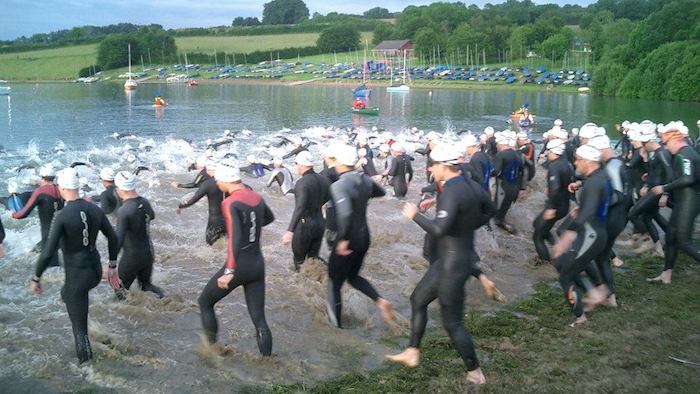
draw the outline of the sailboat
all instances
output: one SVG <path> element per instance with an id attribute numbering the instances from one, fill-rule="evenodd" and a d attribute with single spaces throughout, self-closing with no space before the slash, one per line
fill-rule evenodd
<path id="1" fill-rule="evenodd" d="M 135 90 L 137 86 L 137 82 L 132 79 L 131 58 L 131 54 L 130 43 L 128 46 L 129 61 L 128 66 L 128 80 L 125 82 L 124 87 L 125 90 Z"/>
<path id="2" fill-rule="evenodd" d="M 387 92 L 406 93 L 410 92 L 410 87 L 406 83 L 407 68 L 406 67 L 406 52 L 404 49 L 403 54 L 404 58 L 403 63 L 402 84 L 398 86 L 393 86 L 393 64 L 391 70 L 392 72 L 391 77 L 392 85 L 387 88 Z"/>
<path id="3" fill-rule="evenodd" d="M 355 97 L 369 97 L 371 93 L 371 89 L 366 85 L 368 72 L 369 72 L 369 67 L 367 57 L 367 42 L 366 42 L 364 54 L 363 67 L 363 80 L 362 84 L 353 89 L 352 92 Z"/>

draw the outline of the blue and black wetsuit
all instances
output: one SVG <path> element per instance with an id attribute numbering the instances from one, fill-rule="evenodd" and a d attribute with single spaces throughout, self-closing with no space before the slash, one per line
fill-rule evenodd
<path id="1" fill-rule="evenodd" d="M 568 190 L 568 185 L 573 181 L 574 171 L 573 167 L 566 157 L 562 155 L 547 164 L 548 171 L 547 176 L 547 196 L 544 209 L 535 219 L 533 223 L 534 230 L 533 235 L 533 240 L 536 251 L 540 259 L 547 261 L 551 261 L 549 250 L 545 244 L 545 240 L 554 243 L 554 238 L 550 231 L 557 222 L 568 214 L 571 195 Z M 552 209 L 556 210 L 554 219 L 545 220 L 543 216 L 545 211 Z"/>
<path id="2" fill-rule="evenodd" d="M 596 260 L 604 251 L 607 239 L 606 230 L 606 220 L 612 191 L 612 187 L 603 169 L 598 168 L 584 182 L 580 195 L 580 204 L 576 217 L 567 223 L 565 230 L 575 231 L 578 235 L 570 248 L 556 260 L 555 266 L 559 272 L 559 280 L 567 301 L 571 306 L 574 314 L 578 317 L 583 314 L 583 295 L 582 290 L 576 283 L 580 273 L 584 271 L 592 261 Z"/>
<path id="3" fill-rule="evenodd" d="M 32 212 L 35 207 L 38 207 L 38 212 L 41 230 L 41 240 L 38 245 L 38 251 L 42 251 L 47 241 L 51 224 L 55 214 L 63 207 L 63 201 L 56 185 L 52 183 L 46 183 L 35 190 L 21 211 L 12 213 L 12 217 L 16 219 L 26 218 Z M 49 264 L 52 266 L 59 266 L 58 255 L 53 255 Z"/>
<path id="4" fill-rule="evenodd" d="M 370 198 L 381 197 L 385 195 L 385 190 L 366 175 L 350 171 L 341 174 L 337 182 L 333 183 L 330 188 L 335 214 L 337 233 L 336 243 L 340 241 L 349 241 L 349 249 L 353 252 L 347 256 L 341 256 L 336 253 L 335 247 L 332 248 L 329 260 L 328 305 L 329 316 L 332 323 L 342 329 L 341 314 L 342 310 L 341 289 L 345 281 L 374 301 L 377 301 L 380 296 L 373 286 L 364 278 L 358 275 L 370 245 L 370 235 L 366 215 L 367 205 Z"/>
<path id="5" fill-rule="evenodd" d="M 692 146 L 684 146 L 673 158 L 674 180 L 663 185 L 664 192 L 670 193 L 673 203 L 672 213 L 668 225 L 668 230 L 666 234 L 666 243 L 664 248 L 665 260 L 665 270 L 672 269 L 675 264 L 679 251 L 683 251 L 697 261 L 700 261 L 700 248 L 691 241 L 695 219 L 700 213 L 700 155 Z"/>
<path id="6" fill-rule="evenodd" d="M 66 202 L 64 208 L 56 214 L 45 246 L 37 263 L 35 275 L 39 278 L 49 265 L 60 244 L 64 259 L 65 277 L 65 282 L 61 292 L 72 325 L 77 355 L 80 363 L 90 360 L 92 356 L 87 327 L 89 303 L 89 291 L 100 283 L 102 276 L 102 270 L 99 253 L 96 247 L 97 232 L 101 232 L 107 237 L 110 261 L 116 261 L 118 252 L 118 241 L 117 236 L 103 211 L 97 206 L 82 199 Z"/>
<path id="7" fill-rule="evenodd" d="M 214 344 L 217 340 L 218 324 L 214 310 L 214 305 L 236 288 L 243 285 L 246 303 L 251 318 L 256 330 L 256 337 L 260 353 L 264 356 L 270 356 L 272 348 L 272 335 L 265 318 L 265 266 L 260 244 L 261 228 L 274 221 L 274 215 L 259 194 L 248 188 L 242 188 L 231 193 L 222 203 L 221 209 L 224 215 L 228 239 L 228 247 L 226 263 L 208 282 L 198 299 L 204 331 L 208 341 Z M 227 269 L 233 271 L 233 278 L 226 289 L 219 288 L 217 282 Z"/>
<path id="8" fill-rule="evenodd" d="M 293 260 L 295 271 L 308 257 L 318 258 L 319 252 L 325 229 L 325 224 L 322 212 L 322 207 L 330 198 L 329 190 L 330 184 L 327 178 L 309 169 L 297 182 L 295 186 L 295 208 L 287 230 L 295 233 L 292 240 Z"/>
<path id="9" fill-rule="evenodd" d="M 274 170 L 270 166 L 260 163 L 251 163 L 250 165 L 240 168 L 240 172 L 246 173 L 251 176 L 257 178 L 263 177 L 265 174 L 265 170 L 270 171 Z"/>
<path id="10" fill-rule="evenodd" d="M 411 322 L 411 338 L 409 346 L 419 348 L 427 322 L 427 307 L 434 299 L 439 299 L 443 324 L 469 371 L 479 367 L 472 339 L 463 324 L 464 292 L 464 285 L 469 276 L 477 277 L 482 273 L 477 266 L 479 258 L 474 248 L 474 231 L 489 221 L 488 211 L 494 212 L 490 199 L 478 184 L 461 176 L 455 176 L 446 182 L 437 197 L 436 218 L 430 219 L 419 213 L 413 220 L 423 228 L 436 245 L 437 258 L 417 285 L 411 296 L 412 315 Z"/>
<path id="11" fill-rule="evenodd" d="M 208 220 L 205 233 L 205 237 L 206 241 L 209 245 L 213 245 L 218 239 L 225 235 L 226 231 L 223 216 L 221 210 L 221 204 L 224 198 L 224 193 L 217 187 L 216 180 L 210 177 L 201 183 L 196 193 L 186 202 L 179 204 L 179 208 L 182 209 L 192 206 L 206 195 L 208 202 Z"/>
<path id="12" fill-rule="evenodd" d="M 139 196 L 124 201 L 117 213 L 118 217 L 117 232 L 120 248 L 122 252 L 118 268 L 119 276 L 125 289 L 129 289 L 134 280 L 138 279 L 141 290 L 153 292 L 161 298 L 164 296 L 163 292 L 157 287 L 151 283 L 151 278 L 154 260 L 154 253 L 152 241 L 150 237 L 150 222 L 155 219 L 155 214 L 149 202 L 144 198 Z"/>
<path id="13" fill-rule="evenodd" d="M 488 155 L 478 150 L 470 159 L 468 165 L 470 168 L 470 172 L 472 179 L 480 185 L 485 191 L 489 192 L 489 184 L 492 173 L 492 164 Z"/>
<path id="14" fill-rule="evenodd" d="M 493 175 L 497 177 L 496 182 L 497 186 L 495 200 L 495 204 L 498 210 L 495 219 L 497 224 L 505 223 L 505 218 L 508 211 L 511 206 L 517 199 L 521 187 L 523 174 L 523 162 L 522 157 L 519 153 L 512 149 L 506 149 L 497 153 L 493 161 Z"/>

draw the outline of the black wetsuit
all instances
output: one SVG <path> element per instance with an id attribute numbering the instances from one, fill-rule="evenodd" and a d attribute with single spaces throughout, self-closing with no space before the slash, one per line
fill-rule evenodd
<path id="1" fill-rule="evenodd" d="M 565 144 L 565 155 L 568 161 L 573 165 L 575 161 L 575 152 L 577 148 L 575 144 L 570 141 L 566 141 Z"/>
<path id="2" fill-rule="evenodd" d="M 329 188 L 329 199 L 325 206 L 325 236 L 327 245 L 329 249 L 332 249 L 337 236 L 337 230 L 335 212 L 330 194 L 330 186 Z M 329 182 L 329 184 L 335 183 L 339 178 L 335 168 L 326 168 L 318 174 L 325 177 Z"/>
<path id="3" fill-rule="evenodd" d="M 389 170 L 388 175 L 392 177 L 389 183 L 393 186 L 394 196 L 401 198 L 407 194 L 408 188 L 407 182 L 411 182 L 413 178 L 413 171 L 411 163 L 407 155 L 401 153 L 401 155 L 394 157 L 391 163 L 391 166 Z"/>
<path id="4" fill-rule="evenodd" d="M 636 202 L 639 197 L 640 190 L 643 185 L 642 175 L 648 172 L 647 167 L 640 153 L 641 149 L 634 149 L 631 153 L 632 157 L 627 164 L 627 175 L 633 187 L 632 202 Z M 633 224 L 635 233 L 643 233 L 645 229 L 644 225 L 638 221 L 634 221 Z"/>
<path id="5" fill-rule="evenodd" d="M 108 240 L 109 260 L 114 262 L 117 258 L 118 248 L 117 236 L 103 211 L 98 206 L 81 199 L 67 202 L 64 208 L 56 214 L 45 246 L 37 263 L 35 275 L 40 277 L 51 262 L 52 256 L 56 254 L 60 242 L 64 260 L 65 276 L 65 282 L 61 292 L 72 325 L 77 355 L 80 363 L 87 361 L 92 358 L 92 352 L 89 341 L 87 328 L 89 300 L 88 292 L 100 283 L 102 276 L 102 269 L 100 261 L 100 256 L 95 244 L 98 232 L 102 232 Z"/>
<path id="6" fill-rule="evenodd" d="M 420 148 L 415 150 L 416 153 L 423 155 L 426 157 L 426 179 L 430 180 L 431 176 L 430 167 L 432 166 L 433 162 L 433 161 L 430 157 L 431 149 L 429 144 L 424 148 Z"/>
<path id="7" fill-rule="evenodd" d="M 365 279 L 358 275 L 365 255 L 370 245 L 370 234 L 366 217 L 367 204 L 370 198 L 380 197 L 386 195 L 384 189 L 365 175 L 350 171 L 341 174 L 337 182 L 333 183 L 330 188 L 335 213 L 337 232 L 337 241 L 349 241 L 348 249 L 353 252 L 347 256 L 336 255 L 335 244 L 331 251 L 329 260 L 328 311 L 331 322 L 341 329 L 342 325 L 341 316 L 342 309 L 341 290 L 343 283 L 347 280 L 349 284 L 376 302 L 380 296 L 372 285 Z"/>
<path id="8" fill-rule="evenodd" d="M 456 176 L 446 182 L 437 198 L 436 217 L 432 220 L 419 213 L 413 220 L 427 232 L 434 240 L 437 250 L 437 258 L 417 285 L 411 296 L 412 313 L 410 346 L 419 348 L 427 322 L 427 306 L 438 297 L 441 310 L 443 324 L 469 371 L 479 368 L 472 340 L 463 323 L 464 293 L 464 284 L 470 275 L 478 277 L 481 272 L 476 265 L 479 259 L 474 247 L 474 231 L 487 222 L 489 218 L 482 206 L 491 206 L 489 198 L 479 185 L 461 176 Z"/>
<path id="9" fill-rule="evenodd" d="M 38 251 L 41 251 L 45 245 L 48 237 L 51 224 L 55 214 L 58 211 L 63 207 L 63 201 L 56 185 L 52 183 L 47 183 L 34 190 L 31 197 L 24 207 L 21 211 L 12 213 L 12 217 L 16 219 L 21 219 L 26 217 L 32 212 L 35 207 L 38 207 L 38 212 L 41 230 L 41 240 L 38 246 Z M 59 266 L 58 255 L 56 254 L 51 259 L 50 266 Z"/>
<path id="10" fill-rule="evenodd" d="M 116 191 L 116 187 L 114 184 L 110 184 L 99 196 L 91 198 L 91 201 L 97 203 L 99 202 L 101 207 L 106 214 L 110 214 L 117 211 L 116 210 L 120 207 L 122 202 L 118 195 Z"/>
<path id="11" fill-rule="evenodd" d="M 282 159 L 287 159 L 295 156 L 303 151 L 308 151 L 308 147 L 311 145 L 309 144 L 306 145 L 297 147 L 288 153 L 283 156 Z"/>
<path id="12" fill-rule="evenodd" d="M 551 230 L 558 220 L 562 219 L 568 214 L 571 195 L 568 190 L 568 186 L 573 180 L 574 170 L 571 164 L 563 155 L 548 163 L 547 184 L 547 197 L 544 209 L 536 218 L 533 223 L 534 230 L 533 235 L 533 240 L 536 251 L 540 259 L 547 261 L 551 261 L 549 250 L 545 244 L 545 240 L 554 243 L 554 239 Z M 549 220 L 544 219 L 544 212 L 551 209 L 555 210 L 555 217 Z"/>
<path id="13" fill-rule="evenodd" d="M 129 289 L 134 280 L 138 279 L 141 290 L 153 292 L 162 298 L 163 292 L 151 283 L 151 278 L 154 260 L 153 244 L 150 238 L 150 222 L 155 219 L 155 214 L 149 202 L 144 198 L 140 196 L 124 201 L 117 214 L 118 218 L 117 231 L 120 248 L 122 252 L 118 269 L 120 278 L 125 289 Z"/>
<path id="14" fill-rule="evenodd" d="M 211 177 L 201 183 L 197 191 L 187 202 L 179 204 L 180 209 L 186 208 L 191 206 L 205 196 L 207 197 L 209 214 L 205 235 L 206 242 L 211 246 L 220 238 L 225 235 L 226 230 L 223 216 L 221 210 L 221 204 L 224 198 L 224 193 L 217 187 L 216 180 Z"/>
<path id="15" fill-rule="evenodd" d="M 249 314 L 256 329 L 256 338 L 261 355 L 270 356 L 272 348 L 272 336 L 265 318 L 265 271 L 264 260 L 260 246 L 261 228 L 274 221 L 274 215 L 261 197 L 251 189 L 243 188 L 233 192 L 222 202 L 222 210 L 225 220 L 228 239 L 228 248 L 226 264 L 209 280 L 198 299 L 204 331 L 209 342 L 214 344 L 217 340 L 218 324 L 214 310 L 215 304 L 240 285 L 244 287 L 245 298 Z M 226 289 L 219 288 L 217 284 L 218 279 L 224 274 L 226 268 L 234 271 L 233 278 Z"/>
<path id="16" fill-rule="evenodd" d="M 212 177 L 207 173 L 206 169 L 202 169 L 197 175 L 193 181 L 189 183 L 181 184 L 177 183 L 177 187 L 182 188 L 198 188 L 203 182 Z"/>
<path id="17" fill-rule="evenodd" d="M 495 217 L 496 223 L 505 223 L 505 218 L 508 211 L 511 206 L 517 199 L 522 184 L 523 170 L 523 164 L 522 157 L 519 153 L 512 149 L 506 149 L 497 153 L 493 161 L 493 175 L 497 177 L 496 183 L 497 187 L 495 199 L 495 204 L 498 210 Z"/>
<path id="18" fill-rule="evenodd" d="M 480 151 L 478 151 L 472 155 L 468 164 L 470 168 L 470 173 L 473 180 L 479 184 L 485 191 L 489 191 L 489 183 L 492 172 L 492 164 L 488 155 Z"/>
<path id="19" fill-rule="evenodd" d="M 295 233 L 292 240 L 293 260 L 295 269 L 304 262 L 306 258 L 313 257 L 317 259 L 324 233 L 325 225 L 321 207 L 330 199 L 329 189 L 331 184 L 328 179 L 310 169 L 302 175 L 295 185 L 295 208 L 287 230 Z"/>
<path id="20" fill-rule="evenodd" d="M 665 270 L 673 268 L 680 249 L 696 260 L 700 262 L 700 248 L 691 241 L 695 219 L 700 213 L 700 155 L 692 146 L 685 146 L 673 157 L 674 180 L 663 185 L 664 192 L 670 193 L 673 203 L 672 213 L 668 225 L 668 230 L 666 234 L 666 243 L 664 248 L 665 260 Z"/>
<path id="21" fill-rule="evenodd" d="M 5 238 L 5 231 L 2 222 L 1 218 L 0 221 L 0 245 L 2 244 Z"/>
<path id="22" fill-rule="evenodd" d="M 374 165 L 374 153 L 371 147 L 367 144 L 363 145 L 365 146 L 359 146 L 359 148 L 364 148 L 366 152 L 365 158 L 367 159 L 367 163 L 364 167 L 364 172 L 371 177 L 377 175 L 378 173 Z"/>
<path id="23" fill-rule="evenodd" d="M 482 150 L 488 155 L 492 157 L 493 157 L 498 153 L 497 146 L 495 138 L 495 136 L 490 136 L 492 137 L 487 138 L 483 146 L 482 145 Z"/>
<path id="24" fill-rule="evenodd" d="M 518 150 L 522 153 L 523 157 L 523 184 L 526 184 L 534 178 L 536 172 L 535 153 L 535 147 L 533 143 L 530 142 L 518 148 Z"/>
<path id="25" fill-rule="evenodd" d="M 667 220 L 660 214 L 658 205 L 661 196 L 648 193 L 639 199 L 629 211 L 629 218 L 633 222 L 644 232 L 649 234 L 654 243 L 658 242 L 660 238 L 658 230 L 652 221 L 656 221 L 659 226 L 665 231 L 667 230 Z M 653 152 L 649 152 L 648 173 L 646 184 L 648 189 L 671 182 L 674 178 L 672 162 L 672 158 L 669 152 L 663 147 L 660 147 Z"/>
<path id="26" fill-rule="evenodd" d="M 571 247 L 557 259 L 555 266 L 559 272 L 559 278 L 566 300 L 571 306 L 574 313 L 579 318 L 583 313 L 582 291 L 576 284 L 579 274 L 585 270 L 591 261 L 595 260 L 604 251 L 606 243 L 606 227 L 605 222 L 610 199 L 612 192 L 612 187 L 603 169 L 597 169 L 585 180 L 580 195 L 580 205 L 575 219 L 569 221 L 565 230 L 575 231 L 577 236 Z"/>
<path id="27" fill-rule="evenodd" d="M 614 283 L 612 270 L 610 262 L 613 252 L 613 248 L 616 238 L 624 229 L 628 220 L 627 212 L 631 204 L 631 190 L 632 186 L 627 176 L 627 172 L 623 161 L 617 157 L 613 157 L 603 164 L 605 172 L 612 188 L 605 225 L 606 229 L 606 242 L 603 250 L 598 256 L 595 261 L 596 265 L 604 283 L 608 286 L 609 290 L 614 293 Z"/>

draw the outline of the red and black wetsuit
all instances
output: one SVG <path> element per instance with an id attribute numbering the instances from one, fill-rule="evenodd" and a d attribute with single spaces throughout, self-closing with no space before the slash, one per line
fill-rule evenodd
<path id="1" fill-rule="evenodd" d="M 55 213 L 63 207 L 63 201 L 60 196 L 58 188 L 54 183 L 48 183 L 41 186 L 35 190 L 21 211 L 12 213 L 12 217 L 16 219 L 21 219 L 25 218 L 32 212 L 35 207 L 38 207 L 38 211 L 41 229 L 41 240 L 39 244 L 39 251 L 42 251 L 48 237 L 51 224 Z M 58 262 L 57 255 L 54 255 L 49 265 L 52 266 L 59 266 Z"/>
<path id="2" fill-rule="evenodd" d="M 208 282 L 198 300 L 204 330 L 209 342 L 214 344 L 217 340 L 218 325 L 214 309 L 216 303 L 241 284 L 244 288 L 246 302 L 250 316 L 256 328 L 256 336 L 260 352 L 265 356 L 271 355 L 272 341 L 271 333 L 266 322 L 264 311 L 265 297 L 265 275 L 264 260 L 260 246 L 261 227 L 265 226 L 274 221 L 274 215 L 261 197 L 251 189 L 243 188 L 233 192 L 221 203 L 221 210 L 224 216 L 228 240 L 228 251 L 225 265 Z M 217 282 L 224 273 L 226 269 L 234 271 L 233 278 L 226 289 L 219 288 Z"/>

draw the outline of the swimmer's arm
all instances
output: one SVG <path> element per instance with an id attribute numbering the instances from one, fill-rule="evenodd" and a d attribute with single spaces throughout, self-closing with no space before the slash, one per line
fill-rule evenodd
<path id="1" fill-rule="evenodd" d="M 545 209 L 554 209 L 553 204 L 555 197 L 558 193 L 560 189 L 568 187 L 568 181 L 566 181 L 566 185 L 562 185 L 562 182 L 559 171 L 550 171 L 548 175 L 547 184 L 547 189 L 548 193 L 547 198 L 545 204 Z"/>
<path id="2" fill-rule="evenodd" d="M 436 216 L 432 220 L 423 214 L 417 213 L 413 220 L 430 235 L 436 238 L 438 238 L 444 235 L 452 225 L 453 222 L 456 217 L 458 196 L 450 196 L 443 194 L 443 198 L 441 199 L 440 203 L 436 209 Z M 450 192 L 442 192 L 446 194 Z"/>
<path id="3" fill-rule="evenodd" d="M 267 204 L 266 204 L 263 199 L 264 211 L 263 223 L 262 226 L 266 226 L 271 223 L 275 220 L 275 218 L 274 214 Z"/>
<path id="4" fill-rule="evenodd" d="M 308 192 L 304 190 L 303 186 L 305 182 L 303 177 L 297 183 L 295 187 L 295 207 L 288 227 L 288 231 L 293 232 L 295 229 L 298 223 L 302 218 L 302 214 L 307 202 L 308 198 Z"/>
<path id="5" fill-rule="evenodd" d="M 411 164 L 409 160 L 407 163 L 406 169 L 409 176 L 408 177 L 408 181 L 409 183 L 413 180 L 414 172 Z"/>
<path id="6" fill-rule="evenodd" d="M 2 244 L 5 238 L 5 233 L 3 225 L 1 219 L 0 222 L 0 245 Z"/>
<path id="7" fill-rule="evenodd" d="M 585 222 L 594 215 L 596 214 L 599 204 L 604 197 L 605 196 L 596 196 L 592 187 L 588 187 L 588 189 L 584 183 L 580 198 L 581 203 L 574 221 L 573 219 L 567 229 L 578 232 L 583 229 Z M 600 189 L 600 194 L 605 193 L 604 189 Z"/>
<path id="8" fill-rule="evenodd" d="M 227 221 L 231 221 L 226 225 L 230 224 L 231 232 L 229 235 L 229 242 L 225 267 L 227 270 L 235 271 L 237 257 L 240 247 L 241 241 L 241 237 L 243 230 L 239 213 L 237 213 L 233 203 L 228 206 L 229 211 L 229 215 L 225 215 Z"/>
<path id="9" fill-rule="evenodd" d="M 680 160 L 680 164 L 682 168 L 682 174 L 676 179 L 662 186 L 664 192 L 668 192 L 674 190 L 679 189 L 690 186 L 695 182 L 695 177 L 693 173 L 693 163 L 688 159 L 683 156 L 679 153 L 676 157 Z"/>
<path id="10" fill-rule="evenodd" d="M 396 175 L 398 171 L 398 164 L 397 160 L 392 160 L 391 163 L 391 165 L 387 175 L 392 176 L 396 176 Z"/>
<path id="11" fill-rule="evenodd" d="M 207 194 L 205 189 L 201 184 L 195 194 L 190 198 L 191 199 L 183 204 L 179 204 L 178 207 L 181 208 L 185 208 L 189 207 L 193 205 L 197 202 L 203 197 Z"/>
<path id="12" fill-rule="evenodd" d="M 63 232 L 63 222 L 62 217 L 59 213 L 54 219 L 50 227 L 49 235 L 37 263 L 35 274 L 36 278 L 41 278 L 48 265 L 58 248 L 59 241 Z"/>
<path id="13" fill-rule="evenodd" d="M 116 233 L 112 227 L 112 231 L 115 235 L 116 241 L 116 247 L 117 253 L 122 249 L 128 226 L 128 217 L 129 215 L 124 208 L 120 208 L 117 213 L 117 220 Z M 104 235 L 107 236 L 107 234 Z"/>
<path id="14" fill-rule="evenodd" d="M 26 217 L 31 213 L 35 206 L 42 192 L 41 192 L 40 188 L 35 189 L 30 198 L 25 205 L 21 211 L 12 213 L 12 218 L 18 219 L 22 219 Z"/>
<path id="15" fill-rule="evenodd" d="M 374 181 L 370 179 L 372 183 L 372 191 L 371 198 L 382 197 L 386 195 L 386 191 L 385 190 L 381 185 Z"/>
<path id="16" fill-rule="evenodd" d="M 672 162 L 669 152 L 664 150 L 662 154 L 659 155 L 658 159 L 663 167 L 663 171 L 664 175 L 663 182 L 667 182 L 671 181 L 674 177 Z"/>
<path id="17" fill-rule="evenodd" d="M 350 193 L 346 190 L 341 189 L 344 185 L 345 182 L 338 181 L 331 186 L 331 192 L 333 204 L 335 210 L 337 231 L 338 233 L 338 240 L 348 240 L 350 236 L 351 223 L 352 217 L 352 206 Z"/>
<path id="18" fill-rule="evenodd" d="M 147 207 L 149 216 L 151 221 L 155 220 L 156 217 L 155 212 L 150 204 L 150 202 L 147 202 Z"/>

